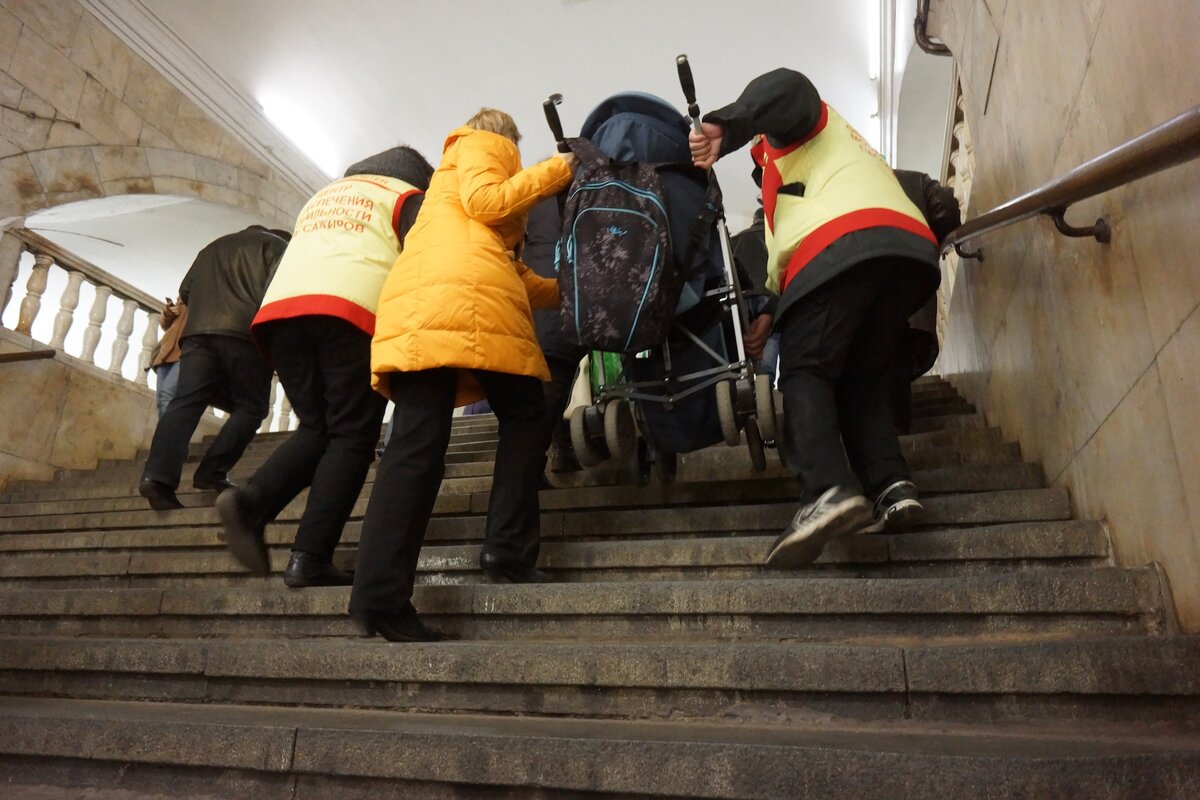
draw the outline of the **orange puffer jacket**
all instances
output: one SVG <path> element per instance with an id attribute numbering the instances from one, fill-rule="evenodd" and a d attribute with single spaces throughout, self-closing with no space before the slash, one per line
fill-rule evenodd
<path id="1" fill-rule="evenodd" d="M 445 143 L 442 162 L 432 178 L 421 211 L 383 287 L 379 302 L 372 352 L 373 386 L 389 396 L 387 373 L 416 371 L 442 367 L 486 370 L 549 379 L 547 366 L 535 336 L 530 307 L 550 308 L 559 304 L 556 282 L 540 277 L 510 255 L 524 234 L 526 213 L 534 204 L 561 191 L 571 180 L 571 171 L 564 160 L 555 157 L 522 170 L 518 149 L 509 139 L 494 133 L 463 127 L 451 132 Z M 482 389 L 469 372 L 461 372 L 455 405 L 462 405 L 483 398 Z"/>

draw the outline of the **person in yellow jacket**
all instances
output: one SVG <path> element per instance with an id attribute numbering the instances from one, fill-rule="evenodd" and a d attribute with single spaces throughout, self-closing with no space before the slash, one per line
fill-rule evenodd
<path id="1" fill-rule="evenodd" d="M 374 387 L 395 403 L 393 434 L 382 455 L 362 528 L 349 611 L 366 636 L 377 633 L 392 641 L 429 641 L 439 637 L 421 621 L 411 603 L 418 556 L 443 475 L 453 408 L 487 397 L 499 421 L 499 438 L 480 565 L 493 581 L 523 582 L 543 579 L 536 567 L 540 533 L 538 498 L 544 401 L 542 382 L 550 376 L 534 333 L 531 308 L 554 307 L 559 301 L 556 282 L 536 275 L 513 255 L 524 234 L 526 214 L 534 204 L 563 190 L 570 182 L 576 158 L 564 153 L 522 170 L 517 126 L 507 113 L 485 108 L 446 138 L 441 162 L 430 182 L 422 210 L 381 292 L 371 358 Z"/>
<path id="2" fill-rule="evenodd" d="M 791 566 L 812 562 L 830 539 L 870 528 L 885 529 L 913 523 L 922 510 L 890 413 L 887 370 L 910 317 L 932 294 L 940 281 L 937 242 L 920 211 L 905 194 L 887 163 L 821 96 L 805 75 L 780 68 L 752 80 L 735 102 L 706 115 L 700 130 L 689 137 L 694 163 L 703 168 L 762 134 L 754 155 L 761 168 L 768 257 L 768 289 L 780 295 L 775 309 L 755 319 L 746 337 L 747 350 L 757 358 L 774 325 L 780 332 L 779 384 L 784 396 L 785 438 L 803 485 L 800 510 L 766 556 L 769 566 Z"/>
<path id="3" fill-rule="evenodd" d="M 227 489 L 217 499 L 217 509 L 224 526 L 226 546 L 241 563 L 258 574 L 270 571 L 263 528 L 306 487 L 310 489 L 283 579 L 289 588 L 351 584 L 351 574 L 332 563 L 334 552 L 367 475 L 379 436 L 386 400 L 371 389 L 370 357 L 379 295 L 417 217 L 433 168 L 420 153 L 410 147 L 394 147 L 351 165 L 343 177 L 322 188 L 301 208 L 290 244 L 265 293 L 250 330 L 260 347 L 266 352 L 299 419 L 299 427 L 272 454 L 244 486 Z"/>

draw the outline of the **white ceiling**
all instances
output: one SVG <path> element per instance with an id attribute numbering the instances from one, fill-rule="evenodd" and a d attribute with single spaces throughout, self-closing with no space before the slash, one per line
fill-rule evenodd
<path id="1" fill-rule="evenodd" d="M 302 111 L 308 131 L 323 134 L 333 150 L 324 174 L 339 174 L 348 163 L 401 142 L 418 148 L 436 166 L 445 134 L 486 104 L 513 114 L 523 132 L 522 153 L 527 164 L 549 155 L 554 147 L 540 105 L 550 92 L 563 92 L 562 119 L 569 136 L 596 104 L 613 93 L 629 90 L 650 92 L 684 107 L 675 71 L 675 55 L 686 52 L 691 59 L 702 111 L 732 101 L 749 79 L 782 65 L 805 71 L 828 101 L 874 144 L 880 139 L 877 83 L 868 77 L 869 14 L 878 14 L 882 0 L 762 0 L 744 5 L 721 0 L 314 0 L 81 0 L 121 37 L 305 189 L 314 192 L 323 180 L 311 161 L 269 129 L 259 104 L 270 96 Z M 116 199 L 45 212 L 30 219 L 66 248 L 156 295 L 170 294 L 203 243 L 254 221 L 239 211 L 174 197 L 163 202 Z M 757 204 L 747 158 L 740 155 L 718 165 L 732 231 L 744 227 Z M 931 136 L 942 138 L 945 118 L 931 123 Z"/>

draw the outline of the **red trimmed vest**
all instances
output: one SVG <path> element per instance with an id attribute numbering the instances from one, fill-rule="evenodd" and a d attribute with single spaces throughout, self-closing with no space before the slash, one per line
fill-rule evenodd
<path id="1" fill-rule="evenodd" d="M 373 335 L 380 291 L 402 248 L 395 230 L 404 200 L 420 191 L 402 180 L 375 175 L 356 175 L 330 183 L 308 201 L 299 214 L 292 239 L 267 290 L 251 328 L 265 322 L 309 315 L 335 316 L 349 322 Z"/>
<path id="2" fill-rule="evenodd" d="M 895 227 L 938 244 L 919 210 L 906 196 L 884 159 L 833 109 L 824 103 L 820 121 L 806 137 L 783 148 L 772 147 L 764 137 L 753 153 L 763 168 L 762 187 L 768 254 L 768 289 L 781 294 L 791 279 L 829 245 L 845 234 L 874 227 Z"/>

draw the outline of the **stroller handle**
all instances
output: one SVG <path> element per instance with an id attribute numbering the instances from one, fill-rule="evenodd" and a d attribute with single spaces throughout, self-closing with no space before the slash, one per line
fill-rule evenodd
<path id="1" fill-rule="evenodd" d="M 562 153 L 570 152 L 570 147 L 566 144 L 561 121 L 556 106 L 562 102 L 563 98 L 562 93 L 553 93 L 543 103 L 544 112 L 548 124 L 556 141 L 558 151 Z"/>
<path id="2" fill-rule="evenodd" d="M 691 118 L 693 129 L 698 134 L 701 130 L 700 112 L 696 99 L 696 94 L 694 81 L 687 54 L 680 54 L 676 59 L 678 74 L 682 90 L 688 105 L 688 114 Z"/>

